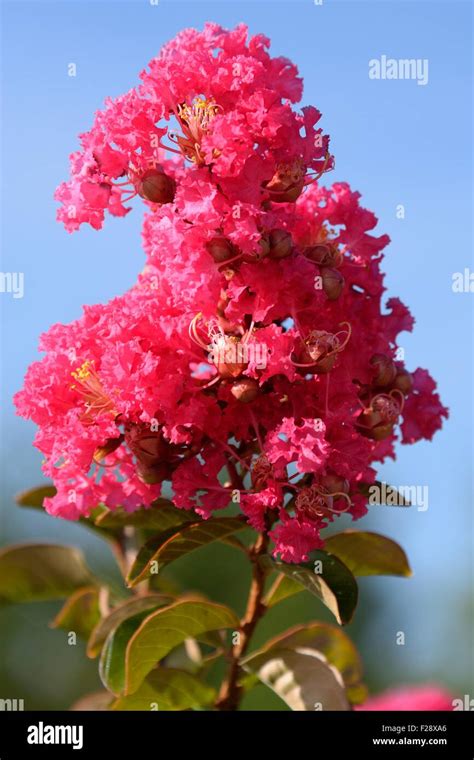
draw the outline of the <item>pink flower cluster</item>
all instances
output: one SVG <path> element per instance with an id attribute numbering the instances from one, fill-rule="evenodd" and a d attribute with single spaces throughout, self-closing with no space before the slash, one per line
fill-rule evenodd
<path id="1" fill-rule="evenodd" d="M 303 89 L 294 64 L 268 55 L 268 39 L 259 35 L 248 40 L 244 25 L 229 32 L 209 23 L 202 32 L 187 29 L 169 43 L 141 76 L 142 84 L 98 113 L 92 130 L 81 137 L 82 149 L 71 156 L 72 178 L 58 188 L 59 218 L 70 232 L 85 222 L 100 229 L 106 212 L 125 216 L 132 196 L 141 196 L 147 207 L 142 233 L 147 262 L 135 286 L 106 305 L 85 307 L 83 317 L 70 325 L 54 325 L 40 341 L 46 357 L 29 368 L 23 390 L 15 396 L 19 413 L 39 424 L 35 445 L 45 454 L 44 473 L 53 479 L 58 494 L 45 502 L 49 513 L 74 520 L 100 504 L 134 510 L 151 505 L 166 487 L 177 507 L 198 512 L 204 519 L 236 499 L 254 529 L 270 532 L 276 555 L 289 562 L 306 561 L 310 551 L 323 545 L 320 533 L 338 514 L 349 512 L 355 519 L 366 513 L 366 487 L 376 479 L 375 463 L 393 456 L 396 439 L 408 444 L 432 436 L 447 415 L 426 369 L 409 372 L 397 358 L 397 335 L 414 325 L 408 309 L 395 297 L 383 305 L 382 250 L 390 240 L 370 234 L 378 220 L 359 205 L 359 195 L 342 182 L 325 189 L 316 180 L 333 165 L 326 138 L 316 126 L 321 114 L 312 107 L 295 110 Z"/>
<path id="2" fill-rule="evenodd" d="M 361 706 L 356 706 L 355 710 L 370 711 L 453 711 L 454 700 L 452 694 L 445 688 L 435 684 L 424 684 L 415 686 L 393 688 L 371 698 Z"/>

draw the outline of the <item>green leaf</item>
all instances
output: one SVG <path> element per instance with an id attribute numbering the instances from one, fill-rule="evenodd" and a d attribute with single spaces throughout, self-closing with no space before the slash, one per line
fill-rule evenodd
<path id="1" fill-rule="evenodd" d="M 45 515 L 50 516 L 44 510 L 43 502 L 46 497 L 52 498 L 56 493 L 54 486 L 40 486 L 19 493 L 16 497 L 17 504 L 22 507 L 33 508 L 42 511 Z M 98 505 L 91 513 L 89 517 L 80 517 L 78 523 L 97 534 L 102 538 L 114 541 L 117 537 L 117 530 L 109 529 L 108 530 L 98 527 L 95 523 L 104 512 L 108 512 L 104 506 Z"/>
<path id="2" fill-rule="evenodd" d="M 82 552 L 74 547 L 51 544 L 18 544 L 0 550 L 0 603 L 31 602 L 64 598 L 83 586 L 95 585 L 95 580 L 85 562 Z"/>
<path id="3" fill-rule="evenodd" d="M 396 542 L 382 535 L 371 532 L 353 531 L 349 530 L 334 535 L 328 538 L 325 543 L 326 549 L 341 559 L 354 575 L 360 576 L 375 575 L 394 575 L 406 577 L 412 574 L 405 552 Z"/>
<path id="4" fill-rule="evenodd" d="M 42 486 L 29 489 L 17 494 L 15 498 L 18 505 L 21 506 L 35 508 L 43 508 L 43 503 L 45 498 L 51 498 L 55 496 L 57 492 L 55 486 L 49 485 L 51 486 Z"/>
<path id="5" fill-rule="evenodd" d="M 135 561 L 127 579 L 129 585 L 134 586 L 150 576 L 155 565 L 161 570 L 166 565 L 186 554 L 216 541 L 221 540 L 246 527 L 245 523 L 234 517 L 222 517 L 185 523 L 176 533 L 176 528 L 172 528 L 146 542 L 139 551 Z"/>
<path id="6" fill-rule="evenodd" d="M 130 640 L 126 654 L 126 673 L 124 694 L 133 694 L 148 674 L 170 651 L 190 637 L 199 638 L 200 634 L 224 628 L 238 629 L 240 624 L 236 614 L 225 606 L 205 601 L 188 599 L 183 601 L 179 601 L 168 607 L 158 610 L 147 617 Z"/>
<path id="7" fill-rule="evenodd" d="M 280 573 L 273 584 L 270 588 L 265 598 L 264 603 L 269 609 L 283 600 L 303 591 L 304 589 L 301 584 L 288 576 Z"/>
<path id="8" fill-rule="evenodd" d="M 82 588 L 78 590 L 71 595 L 51 624 L 52 628 L 60 628 L 69 632 L 73 631 L 81 637 L 87 639 L 94 628 L 100 619 L 99 598 L 99 589 L 95 586 Z"/>
<path id="9" fill-rule="evenodd" d="M 171 668 L 157 668 L 149 674 L 136 692 L 129 696 L 120 698 L 112 704 L 112 710 L 157 710 L 161 711 L 184 710 L 203 707 L 212 703 L 216 697 L 215 690 L 187 671 Z"/>
<path id="10" fill-rule="evenodd" d="M 273 561 L 268 557 L 263 557 L 262 561 L 274 569 L 284 574 L 318 597 L 330 610 L 340 624 L 346 624 L 351 620 L 357 603 L 358 595 L 358 589 L 356 581 L 353 575 L 343 562 L 333 555 L 323 551 L 319 550 L 311 553 L 312 562 L 299 565 Z"/>
<path id="11" fill-rule="evenodd" d="M 321 653 L 308 647 L 300 647 L 293 649 L 275 647 L 267 652 L 251 656 L 244 661 L 243 666 L 247 671 L 256 674 L 261 682 L 268 686 L 294 711 L 332 710 L 343 711 L 350 710 L 342 678 L 336 669 L 330 665 Z"/>
<path id="12" fill-rule="evenodd" d="M 114 608 L 107 617 L 105 617 L 98 621 L 90 635 L 87 648 L 87 655 L 92 658 L 96 657 L 99 653 L 105 641 L 111 632 L 115 629 L 126 619 L 146 610 L 151 610 L 171 603 L 172 597 L 159 594 L 150 594 L 142 596 L 131 598 Z"/>
<path id="13" fill-rule="evenodd" d="M 149 610 L 139 613 L 122 621 L 119 625 L 110 632 L 106 640 L 102 650 L 99 665 L 99 672 L 102 682 L 107 689 L 117 696 L 123 692 L 125 681 L 125 659 L 127 647 L 131 638 L 149 614 Z"/>
<path id="14" fill-rule="evenodd" d="M 250 662 L 255 657 L 264 654 L 268 654 L 275 649 L 296 649 L 301 648 L 315 650 L 321 653 L 330 665 L 334 666 L 341 675 L 347 690 L 360 686 L 363 678 L 362 663 L 356 648 L 350 639 L 341 628 L 331 624 L 314 622 L 292 628 L 267 642 L 261 649 L 247 658 Z"/>
<path id="15" fill-rule="evenodd" d="M 172 527 L 178 526 L 189 521 L 189 513 L 183 510 L 180 510 L 173 506 L 172 502 L 163 498 L 159 498 L 148 508 L 143 508 L 133 512 L 127 512 L 122 508 L 118 508 L 112 512 L 108 510 L 104 512 L 96 519 L 95 524 L 102 528 L 122 528 L 126 526 L 133 526 L 138 528 L 164 531 Z"/>

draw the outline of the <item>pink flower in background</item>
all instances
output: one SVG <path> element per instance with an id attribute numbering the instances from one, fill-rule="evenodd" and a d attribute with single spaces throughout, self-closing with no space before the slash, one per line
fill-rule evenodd
<path id="1" fill-rule="evenodd" d="M 451 711 L 453 708 L 453 697 L 447 690 L 437 685 L 422 685 L 418 686 L 399 687 L 388 690 L 376 696 L 371 698 L 365 703 L 355 708 L 356 710 L 369 711 Z"/>

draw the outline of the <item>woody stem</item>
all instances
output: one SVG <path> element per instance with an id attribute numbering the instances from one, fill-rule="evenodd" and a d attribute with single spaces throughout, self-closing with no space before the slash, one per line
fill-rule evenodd
<path id="1" fill-rule="evenodd" d="M 266 552 L 268 541 L 268 535 L 260 533 L 254 545 L 249 550 L 249 556 L 252 563 L 252 578 L 245 613 L 240 623 L 240 627 L 237 633 L 236 640 L 229 653 L 230 663 L 228 673 L 222 685 L 216 704 L 216 709 L 229 711 L 237 709 L 242 695 L 242 688 L 238 683 L 240 672 L 240 661 L 246 652 L 257 624 L 266 611 L 263 601 L 266 572 L 259 562 L 260 556 Z"/>

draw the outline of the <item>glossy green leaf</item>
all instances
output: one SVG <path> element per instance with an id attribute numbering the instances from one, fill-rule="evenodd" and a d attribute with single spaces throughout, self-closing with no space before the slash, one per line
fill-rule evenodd
<path id="1" fill-rule="evenodd" d="M 150 539 L 142 546 L 132 567 L 127 580 L 130 586 L 133 586 L 149 577 L 155 567 L 160 570 L 173 561 L 193 551 L 216 541 L 221 540 L 246 527 L 244 522 L 232 517 L 224 517 L 197 521 L 187 523 L 180 527 L 178 531 L 174 528 Z"/>
<path id="2" fill-rule="evenodd" d="M 16 501 L 19 506 L 24 507 L 38 509 L 46 515 L 43 505 L 44 499 L 48 497 L 51 498 L 56 494 L 56 490 L 54 486 L 42 486 L 30 489 L 19 493 L 16 497 Z M 89 517 L 80 517 L 78 523 L 102 538 L 109 540 L 115 540 L 117 536 L 117 530 L 109 529 L 103 529 L 96 525 L 96 521 L 104 512 L 108 512 L 104 506 L 98 505 L 91 513 Z"/>
<path id="3" fill-rule="evenodd" d="M 99 663 L 99 672 L 102 682 L 107 689 L 117 696 L 123 692 L 125 683 L 125 662 L 126 650 L 131 638 L 149 614 L 149 610 L 139 613 L 122 621 L 119 625 L 110 632 L 103 647 Z"/>
<path id="4" fill-rule="evenodd" d="M 283 600 L 303 591 L 304 587 L 297 581 L 284 574 L 280 573 L 266 595 L 264 602 L 267 607 L 271 608 Z"/>
<path id="5" fill-rule="evenodd" d="M 407 577 L 412 574 L 405 552 L 396 542 L 382 535 L 371 532 L 353 531 L 349 530 L 334 535 L 328 538 L 325 543 L 326 549 L 343 561 L 346 566 L 357 576 L 378 575 L 394 575 Z"/>
<path id="6" fill-rule="evenodd" d="M 200 680 L 194 675 L 186 671 L 173 668 L 157 668 L 149 674 L 135 693 L 129 696 L 120 698 L 113 703 L 112 709 L 129 711 L 134 710 L 168 711 L 185 710 L 204 707 L 211 704 L 216 699 L 216 693 L 214 689 Z"/>
<path id="7" fill-rule="evenodd" d="M 357 583 L 352 573 L 341 560 L 329 553 L 320 550 L 311 553 L 312 562 L 298 565 L 273 561 L 268 557 L 261 558 L 264 564 L 284 574 L 318 597 L 331 610 L 339 624 L 346 624 L 351 620 L 357 603 L 358 595 Z"/>
<path id="8" fill-rule="evenodd" d="M 247 659 L 251 660 L 258 655 L 267 654 L 276 649 L 294 649 L 301 648 L 315 650 L 321 653 L 330 665 L 334 666 L 341 675 L 345 685 L 346 689 L 353 689 L 361 684 L 363 676 L 362 663 L 356 648 L 350 639 L 341 628 L 331 624 L 316 622 L 294 627 L 267 642 L 258 652 L 254 653 Z"/>
<path id="9" fill-rule="evenodd" d="M 143 508 L 133 512 L 127 512 L 122 508 L 118 508 L 113 511 L 106 511 L 100 515 L 95 521 L 96 525 L 102 528 L 122 528 L 126 526 L 131 526 L 144 529 L 157 530 L 161 532 L 189 521 L 189 513 L 183 510 L 180 510 L 173 506 L 172 502 L 163 498 L 158 498 L 149 508 Z"/>
<path id="10" fill-rule="evenodd" d="M 246 659 L 243 666 L 247 671 L 256 674 L 259 680 L 271 689 L 294 711 L 346 711 L 350 709 L 342 677 L 334 667 L 330 665 L 321 653 L 308 647 L 298 647 L 293 649 L 273 647 L 270 651 L 251 656 Z"/>
<path id="11" fill-rule="evenodd" d="M 70 596 L 50 626 L 56 628 L 60 628 L 68 632 L 74 632 L 81 637 L 87 639 L 94 628 L 100 619 L 99 598 L 99 589 L 96 587 L 87 587 L 79 589 Z"/>
<path id="12" fill-rule="evenodd" d="M 170 651 L 190 637 L 199 638 L 200 634 L 225 628 L 239 629 L 239 621 L 235 613 L 225 606 L 205 601 L 187 599 L 153 613 L 146 618 L 130 640 L 126 654 L 126 663 L 125 694 L 131 694 L 135 692 L 148 674 Z"/>
<path id="13" fill-rule="evenodd" d="M 56 488 L 50 484 L 46 486 L 40 486 L 25 490 L 16 495 L 16 501 L 19 506 L 22 506 L 34 508 L 43 508 L 43 503 L 45 498 L 53 498 L 56 494 Z"/>
<path id="14" fill-rule="evenodd" d="M 82 552 L 74 547 L 51 544 L 17 544 L 0 550 L 0 603 L 30 602 L 56 599 L 66 597 L 81 587 L 95 585 L 95 581 L 85 562 Z"/>
<path id="15" fill-rule="evenodd" d="M 87 655 L 92 658 L 98 655 L 101 649 L 103 644 L 111 632 L 119 626 L 126 619 L 146 610 L 152 610 L 171 603 L 173 598 L 167 595 L 155 594 L 148 594 L 146 595 L 134 597 L 127 600 L 114 608 L 107 617 L 98 620 L 94 628 L 91 632 L 87 648 Z"/>

